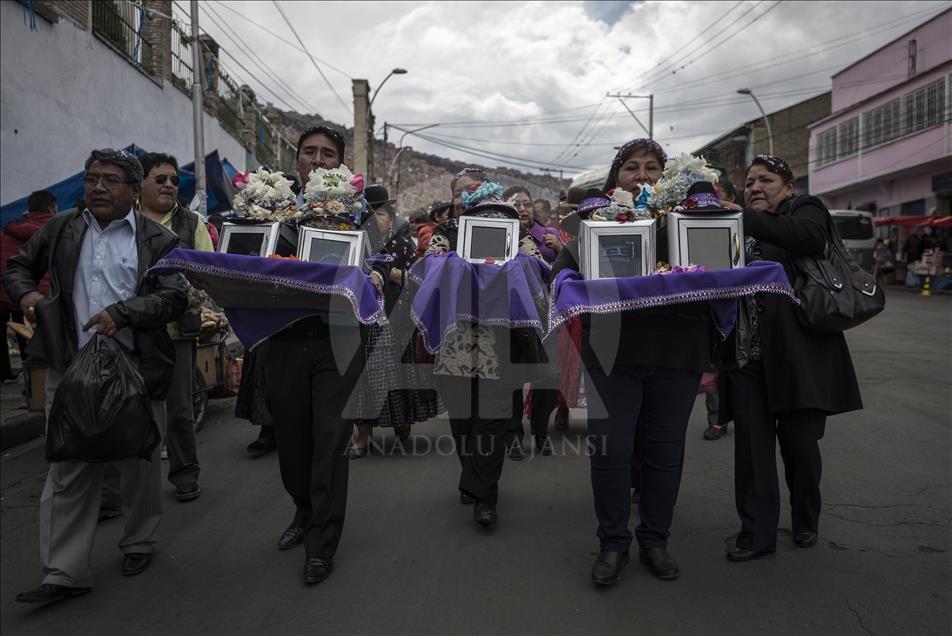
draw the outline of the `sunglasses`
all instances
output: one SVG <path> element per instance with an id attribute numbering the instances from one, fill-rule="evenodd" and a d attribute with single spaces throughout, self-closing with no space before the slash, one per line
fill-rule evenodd
<path id="1" fill-rule="evenodd" d="M 177 175 L 158 174 L 153 176 L 153 178 L 156 184 L 160 185 L 164 184 L 168 179 L 173 186 L 179 186 L 181 178 Z"/>

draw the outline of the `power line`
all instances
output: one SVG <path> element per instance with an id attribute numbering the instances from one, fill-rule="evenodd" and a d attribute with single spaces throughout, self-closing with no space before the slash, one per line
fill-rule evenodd
<path id="1" fill-rule="evenodd" d="M 352 76 L 339 68 L 321 59 L 311 55 L 306 49 L 300 47 L 281 35 L 254 21 L 231 7 L 220 0 L 216 0 L 219 5 L 231 12 L 246 22 L 267 33 L 277 40 L 296 50 L 305 54 L 348 79 Z"/>
<path id="2" fill-rule="evenodd" d="M 287 25 L 297 40 L 315 68 L 327 85 L 344 108 L 349 114 L 353 114 L 351 109 L 338 93 L 326 76 L 314 57 L 310 53 L 285 13 L 278 0 L 271 0 L 278 10 Z"/>
<path id="3" fill-rule="evenodd" d="M 937 9 L 933 7 L 896 20 L 892 20 L 869 27 L 861 31 L 816 44 L 806 50 L 817 49 L 813 51 L 792 57 L 785 54 L 730 69 L 713 74 L 708 74 L 698 81 L 691 82 L 690 89 L 694 91 L 696 87 L 713 83 L 718 83 L 725 79 L 747 75 L 757 67 L 782 66 L 831 50 L 850 44 L 855 40 L 862 39 L 876 33 L 885 32 L 900 27 L 909 22 L 918 21 L 922 15 L 933 12 Z M 682 85 L 653 91 L 655 95 L 686 90 Z"/>
<path id="4" fill-rule="evenodd" d="M 238 34 L 231 26 L 212 6 L 206 3 L 199 6 L 210 17 L 211 21 L 220 27 L 225 35 L 264 73 L 275 80 L 278 86 L 285 90 L 288 95 L 292 97 L 305 108 L 305 111 L 317 112 L 316 108 L 310 104 L 275 72 L 253 49 L 240 42 Z"/>
<path id="5" fill-rule="evenodd" d="M 668 74 L 647 80 L 636 90 L 640 90 L 646 87 L 650 82 L 663 80 L 671 77 L 685 69 L 703 56 L 706 56 L 767 15 L 781 4 L 784 0 L 778 0 L 760 14 L 756 16 L 749 22 L 741 26 L 735 31 L 720 41 L 711 45 L 707 50 L 702 51 L 699 49 L 693 53 L 695 56 Z M 760 2 L 754 7 L 759 6 Z M 708 42 L 705 46 L 712 43 Z"/>
<path id="6" fill-rule="evenodd" d="M 627 86 L 624 90 L 630 90 L 639 82 L 646 81 L 650 81 L 665 74 L 696 51 L 701 49 L 712 40 L 729 29 L 746 16 L 742 13 L 733 20 L 722 29 L 705 41 L 700 43 L 697 47 L 689 50 L 682 50 L 675 60 L 662 69 L 657 69 L 649 73 L 644 73 L 639 76 L 632 85 Z M 765 0 L 759 0 L 751 10 L 755 9 Z"/>
<path id="7" fill-rule="evenodd" d="M 683 45 L 679 45 L 680 50 L 683 51 L 691 46 L 700 38 L 708 33 L 716 24 L 724 19 L 738 7 L 743 4 L 744 0 L 740 0 L 724 13 L 710 24 L 705 24 L 697 34 L 689 41 Z M 656 64 L 654 69 L 650 69 L 641 74 L 638 78 L 643 77 L 647 74 L 656 72 L 658 67 L 660 67 L 664 64 L 665 60 L 661 60 Z M 619 86 L 607 92 L 620 92 L 624 87 Z"/>
<path id="8" fill-rule="evenodd" d="M 398 130 L 411 134 L 425 141 L 441 146 L 464 152 L 471 155 L 495 160 L 510 164 L 539 170 L 547 168 L 558 168 L 583 170 L 583 167 L 547 162 L 526 157 L 520 157 L 491 151 L 442 140 L 423 133 L 394 126 Z"/>
<path id="9" fill-rule="evenodd" d="M 597 108 L 593 111 L 575 136 L 553 159 L 553 161 L 557 161 L 563 157 L 576 141 L 580 138 L 582 134 L 591 123 L 594 118 L 605 102 L 606 98 L 603 97 Z"/>
<path id="10" fill-rule="evenodd" d="M 223 54 L 228 56 L 247 76 L 251 80 L 257 83 L 264 91 L 272 96 L 276 102 L 279 102 L 293 111 L 295 108 L 276 91 L 269 85 L 265 83 L 246 67 L 226 48 L 219 48 L 219 56 L 214 55 L 209 49 L 204 49 L 206 54 L 213 58 L 216 64 L 224 71 L 228 74 L 224 64 L 222 64 L 220 55 Z M 200 29 L 205 35 L 212 36 L 205 28 L 200 25 Z M 176 4 L 173 5 L 181 11 L 185 11 Z M 193 70 L 193 72 L 198 72 L 201 70 Z"/>

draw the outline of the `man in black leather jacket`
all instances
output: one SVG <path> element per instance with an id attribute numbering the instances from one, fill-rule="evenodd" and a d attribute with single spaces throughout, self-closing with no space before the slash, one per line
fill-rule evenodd
<path id="1" fill-rule="evenodd" d="M 184 281 L 180 275 L 149 277 L 145 272 L 178 243 L 178 237 L 132 209 L 141 188 L 142 166 L 128 151 L 94 150 L 86 163 L 84 180 L 87 209 L 56 217 L 43 227 L 11 260 L 3 282 L 11 298 L 19 303 L 25 315 L 39 324 L 30 349 L 48 361 L 46 391 L 47 413 L 60 380 L 77 352 L 95 333 L 111 337 L 131 348 L 142 373 L 160 432 L 164 426 L 163 402 L 174 363 L 174 350 L 164 325 L 182 315 L 187 303 Z M 98 515 L 103 463 L 64 462 L 51 463 L 40 502 L 40 547 L 44 578 L 41 587 L 17 596 L 19 602 L 46 603 L 86 593 L 91 589 L 90 557 Z M 128 577 L 147 569 L 161 512 L 160 496 L 161 468 L 157 447 L 150 462 L 134 458 L 119 462 L 122 473 L 123 497 L 129 521 L 119 547 L 125 556 L 121 572 Z M 51 278 L 50 295 L 45 297 L 37 291 L 37 283 L 48 270 Z"/>

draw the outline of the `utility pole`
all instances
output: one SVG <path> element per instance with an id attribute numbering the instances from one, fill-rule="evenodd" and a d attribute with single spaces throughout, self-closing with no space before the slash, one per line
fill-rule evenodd
<path id="1" fill-rule="evenodd" d="M 383 130 L 383 148 L 381 160 L 382 165 L 387 166 L 387 173 L 389 176 L 389 164 L 386 162 L 388 146 L 388 124 L 385 120 Z M 386 178 L 384 185 L 387 186 L 388 184 L 389 178 Z"/>
<path id="2" fill-rule="evenodd" d="M 364 79 L 352 79 L 352 85 L 354 104 L 354 144 L 353 173 L 367 175 L 369 163 L 369 117 L 370 113 L 369 100 L 369 82 Z"/>
<path id="3" fill-rule="evenodd" d="M 198 211 L 203 217 L 207 215 L 207 198 L 204 160 L 203 105 L 203 93 L 202 76 L 203 66 L 199 38 L 198 9 L 198 0 L 190 0 L 193 82 L 192 89 L 195 168 L 195 193 L 198 198 Z"/>
<path id="4" fill-rule="evenodd" d="M 629 113 L 647 134 L 649 138 L 653 139 L 653 94 L 645 95 L 621 94 L 614 94 L 606 93 L 606 97 L 613 98 L 617 98 Z M 624 100 L 634 98 L 649 99 L 649 123 L 647 129 L 634 112 L 628 107 Z"/>

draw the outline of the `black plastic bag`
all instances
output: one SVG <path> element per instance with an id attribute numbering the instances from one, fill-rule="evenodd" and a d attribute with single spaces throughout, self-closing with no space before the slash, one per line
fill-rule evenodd
<path id="1" fill-rule="evenodd" d="M 143 378 L 129 352 L 118 341 L 111 341 L 108 346 L 99 342 L 100 336 L 94 336 L 79 352 L 66 371 L 55 392 L 47 429 L 46 451 L 48 462 L 76 461 L 89 462 L 102 462 L 133 458 L 149 459 L 160 440 L 160 433 L 152 411 Z"/>

